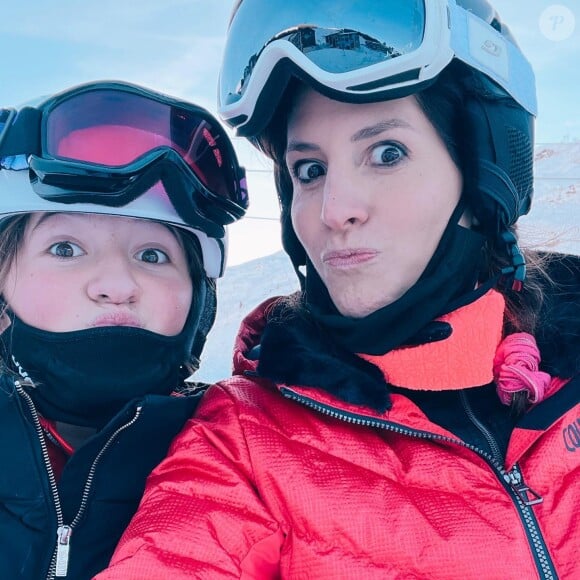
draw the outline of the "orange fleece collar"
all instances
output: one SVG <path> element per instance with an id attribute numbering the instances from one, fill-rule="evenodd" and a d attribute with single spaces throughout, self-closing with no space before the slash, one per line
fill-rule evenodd
<path id="1" fill-rule="evenodd" d="M 502 337 L 505 302 L 503 295 L 493 288 L 476 301 L 437 319 L 451 325 L 452 334 L 446 339 L 417 346 L 400 348 L 379 356 L 363 354 L 358 355 L 376 366 L 383 372 L 388 383 L 395 386 L 416 390 L 440 391 L 445 390 L 456 390 L 488 384 L 493 381 L 493 363 L 495 354 Z"/>

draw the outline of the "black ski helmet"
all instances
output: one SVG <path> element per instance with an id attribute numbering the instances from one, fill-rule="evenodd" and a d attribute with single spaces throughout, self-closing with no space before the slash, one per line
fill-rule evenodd
<path id="1" fill-rule="evenodd" d="M 259 11 L 260 22 L 271 17 L 276 22 L 275 7 L 269 2 L 258 0 L 240 0 L 234 7 L 220 76 L 219 111 L 223 119 L 241 135 L 248 137 L 258 146 L 266 128 L 279 109 L 288 85 L 295 79 L 308 85 L 333 99 L 348 102 L 375 102 L 418 93 L 436 84 L 438 80 L 455 83 L 462 97 L 462 130 L 465 146 L 461 152 L 461 168 L 466 184 L 465 190 L 472 209 L 487 237 L 506 241 L 515 267 L 522 258 L 508 229 L 530 209 L 533 191 L 533 129 L 535 110 L 535 80 L 529 64 L 521 53 L 510 31 L 488 0 L 445 0 L 415 3 L 427 10 L 437 3 L 442 11 L 459 8 L 469 25 L 476 29 L 477 49 L 489 54 L 490 58 L 501 58 L 503 54 L 517 55 L 519 67 L 512 67 L 508 74 L 515 78 L 513 87 L 489 73 L 485 65 L 476 67 L 455 56 L 432 77 L 421 79 L 417 70 L 400 72 L 395 81 L 403 81 L 398 88 L 381 90 L 379 86 L 383 79 L 365 85 L 366 92 L 347 87 L 343 91 L 335 82 L 325 82 L 333 76 L 319 68 L 315 69 L 320 75 L 313 74 L 311 63 L 304 60 L 279 57 L 273 66 L 260 68 L 260 59 L 275 61 L 274 48 L 265 56 L 268 45 L 281 38 L 298 47 L 296 36 L 300 31 L 300 50 L 305 51 L 304 45 L 317 24 L 311 3 L 304 3 L 303 15 L 299 13 L 302 3 L 298 0 L 285 0 L 286 6 L 296 4 L 293 27 L 277 30 L 250 58 L 245 69 L 235 70 L 240 57 L 239 45 L 248 44 L 248 35 L 265 36 L 257 22 L 251 30 L 242 26 Z M 306 263 L 306 253 L 295 235 L 290 218 L 290 200 L 285 198 L 283 190 L 292 187 L 282 168 L 276 177 L 282 212 L 282 239 L 284 248 L 296 268 Z M 359 11 L 362 23 L 370 18 L 365 9 L 388 12 L 380 3 L 372 2 L 365 8 L 362 3 L 342 2 L 344 10 Z M 377 45 L 376 39 L 357 33 L 367 46 Z M 338 1 L 326 2 L 328 12 L 339 12 Z M 448 26 L 463 26 L 464 20 L 454 20 L 448 16 Z M 403 5 L 392 4 L 392 16 L 404 10 Z M 530 96 L 527 107 L 521 97 L 522 92 Z M 325 42 L 336 42 L 333 35 L 325 35 Z M 249 93 L 253 93 L 251 104 L 243 103 Z M 404 85 L 413 73 L 418 78 Z M 340 33 L 353 33 L 352 29 L 340 29 Z M 421 74 L 430 68 L 425 66 Z"/>

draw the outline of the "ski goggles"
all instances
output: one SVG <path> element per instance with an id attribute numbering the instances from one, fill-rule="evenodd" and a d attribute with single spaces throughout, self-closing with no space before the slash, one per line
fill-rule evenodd
<path id="1" fill-rule="evenodd" d="M 516 45 L 484 21 L 452 0 L 406 0 L 399 2 L 368 0 L 353 2 L 348 0 L 243 0 L 231 21 L 219 81 L 219 110 L 221 117 L 243 136 L 257 135 L 267 123 L 290 77 L 296 76 L 331 98 L 352 102 L 366 102 L 406 96 L 425 88 L 454 58 L 486 74 L 503 88 L 512 98 L 534 116 L 537 111 L 534 73 L 529 63 Z"/>
<path id="2" fill-rule="evenodd" d="M 60 204 L 93 204 L 115 208 L 126 206 L 159 184 L 183 222 L 214 237 L 224 237 L 224 226 L 242 217 L 248 206 L 248 200 L 244 169 L 239 166 L 231 141 L 218 121 L 203 108 L 162 95 L 137 86 L 119 82 L 99 82 L 80 86 L 61 93 L 38 106 L 0 112 L 0 159 L 26 155 L 32 188 L 42 199 Z"/>

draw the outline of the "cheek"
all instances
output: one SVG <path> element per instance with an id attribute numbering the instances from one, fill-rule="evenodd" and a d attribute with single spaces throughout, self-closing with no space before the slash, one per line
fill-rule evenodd
<path id="1" fill-rule="evenodd" d="M 47 330 L 56 331 L 61 330 L 61 326 L 68 323 L 78 317 L 78 280 L 69 281 L 64 275 L 52 275 L 40 270 L 36 271 L 24 269 L 18 272 L 18 276 L 8 276 L 4 291 L 4 295 L 9 306 L 19 318 L 29 325 Z"/>
<path id="2" fill-rule="evenodd" d="M 444 159 L 440 162 L 441 171 L 434 170 L 421 172 L 409 177 L 405 187 L 407 194 L 403 199 L 399 199 L 393 206 L 393 213 L 397 213 L 398 219 L 394 220 L 401 227 L 414 227 L 419 235 L 434 230 L 443 230 L 460 199 L 462 190 L 462 179 L 454 165 L 446 164 Z"/>
<path id="3" fill-rule="evenodd" d="M 293 199 L 291 209 L 291 221 L 296 235 L 308 254 L 314 247 L 319 236 L 320 216 L 320 210 L 312 198 L 308 199 L 303 197 Z"/>
<path id="4" fill-rule="evenodd" d="M 152 312 L 158 312 L 160 317 L 154 322 L 156 332 L 169 336 L 178 334 L 183 328 L 190 310 L 193 294 L 192 284 L 188 281 L 181 281 L 176 283 L 159 286 L 151 296 L 152 302 L 157 305 L 150 306 Z M 163 304 L 162 308 L 158 307 Z"/>

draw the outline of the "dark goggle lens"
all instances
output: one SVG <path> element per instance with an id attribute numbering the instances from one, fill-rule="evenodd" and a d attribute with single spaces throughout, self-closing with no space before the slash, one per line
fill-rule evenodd
<path id="1" fill-rule="evenodd" d="M 333 73 L 342 73 L 365 68 L 374 64 L 413 52 L 423 43 L 426 13 L 424 0 L 406 0 L 402 2 L 378 2 L 374 0 L 355 2 L 348 0 L 270 0 L 265 8 L 263 0 L 244 0 L 234 18 L 229 31 L 220 78 L 220 102 L 224 105 L 235 102 L 244 91 L 252 71 L 263 49 L 272 41 L 281 38 L 289 41 L 322 70 Z"/>
<path id="2" fill-rule="evenodd" d="M 171 147 L 179 154 L 202 184 L 214 195 L 241 205 L 245 203 L 236 172 L 236 165 L 228 146 L 228 139 L 222 128 L 198 111 L 155 100 L 135 93 L 103 88 L 76 94 L 56 104 L 46 115 L 45 141 L 44 146 L 45 153 L 56 159 L 78 161 L 116 168 L 128 165 L 152 150 L 161 147 Z"/>

